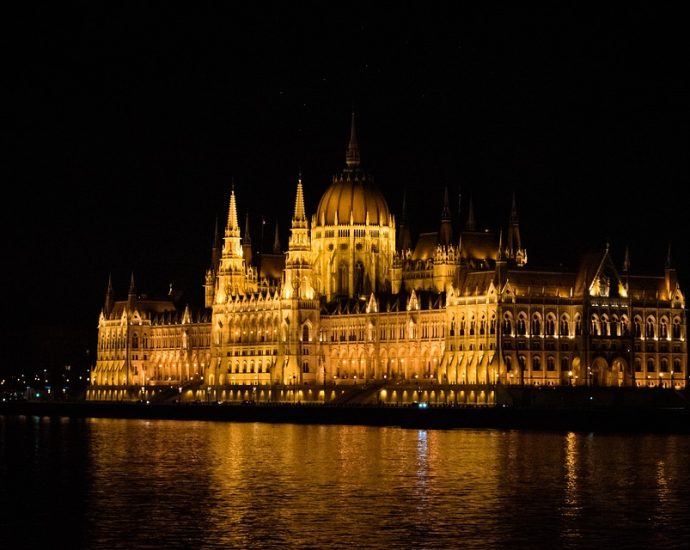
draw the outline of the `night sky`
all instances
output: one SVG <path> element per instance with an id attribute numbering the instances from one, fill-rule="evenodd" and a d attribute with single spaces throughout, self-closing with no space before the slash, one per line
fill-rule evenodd
<path id="1" fill-rule="evenodd" d="M 250 10 L 229 2 L 225 7 L 174 9 L 161 2 L 131 9 L 78 4 L 19 14 L 10 20 L 6 34 L 5 131 L 10 159 L 5 171 L 5 231 L 3 345 L 0 369 L 15 370 L 25 356 L 33 363 L 65 361 L 93 346 L 108 277 L 112 273 L 117 296 L 125 297 L 131 270 L 142 293 L 164 296 L 169 284 L 184 292 L 191 305 L 201 305 L 215 218 L 224 226 L 231 183 L 235 182 L 240 219 L 249 213 L 254 244 L 260 240 L 261 218 L 265 219 L 265 243 L 270 246 L 277 219 L 285 248 L 298 172 L 302 170 L 308 214 L 313 213 L 332 176 L 343 168 L 352 106 L 357 115 L 362 160 L 398 216 L 406 188 L 413 232 L 437 229 L 446 185 L 455 207 L 460 189 L 465 202 L 472 195 L 479 226 L 496 230 L 507 223 L 512 192 L 516 192 L 523 238 L 531 266 L 575 266 L 582 252 L 603 250 L 608 240 L 619 264 L 627 243 L 634 272 L 662 274 L 669 241 L 681 281 L 690 280 L 684 192 L 689 181 L 688 44 L 685 19 L 673 9 L 639 5 L 622 9 L 571 10 L 561 7 L 489 11 L 455 5 L 403 11 L 399 7 L 330 9 L 320 3 Z"/>

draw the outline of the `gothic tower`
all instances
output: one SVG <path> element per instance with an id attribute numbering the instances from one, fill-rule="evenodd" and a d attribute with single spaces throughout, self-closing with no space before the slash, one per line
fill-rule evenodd
<path id="1" fill-rule="evenodd" d="M 238 222 L 236 198 L 233 186 L 229 202 L 228 217 L 221 256 L 216 281 L 214 304 L 221 304 L 226 302 L 228 298 L 238 295 L 243 295 L 248 291 L 246 267 Z"/>
<path id="2" fill-rule="evenodd" d="M 300 175 L 297 186 L 294 213 L 292 218 L 288 249 L 286 261 L 284 282 L 282 292 L 282 298 L 289 298 L 293 297 L 311 299 L 315 298 L 315 292 L 313 284 L 312 257 L 311 242 L 309 230 L 309 224 L 306 217 L 302 180 Z"/>
<path id="3" fill-rule="evenodd" d="M 317 335 L 320 322 L 320 303 L 313 284 L 312 253 L 309 231 L 309 225 L 306 215 L 301 174 L 297 186 L 294 213 L 292 219 L 281 296 L 281 331 L 285 336 L 281 344 L 281 353 L 276 363 L 276 367 L 273 373 L 273 380 L 288 384 L 302 383 L 306 377 L 312 379 L 317 374 L 319 341 Z"/>

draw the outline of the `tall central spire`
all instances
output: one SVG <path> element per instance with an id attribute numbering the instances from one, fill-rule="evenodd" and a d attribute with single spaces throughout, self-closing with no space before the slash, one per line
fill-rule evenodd
<path id="1" fill-rule="evenodd" d="M 349 144 L 346 153 L 346 170 L 357 170 L 360 166 L 360 156 L 356 133 L 355 118 L 355 114 L 353 110 L 352 114 L 350 138 Z"/>
<path id="2" fill-rule="evenodd" d="M 227 223 L 225 231 L 224 245 L 222 253 L 222 258 L 232 258 L 241 259 L 242 255 L 241 234 L 238 222 L 237 203 L 234 186 L 234 183 L 231 189 L 231 193 L 229 202 Z M 241 266 L 237 265 L 232 268 L 238 271 Z"/>
<path id="3" fill-rule="evenodd" d="M 237 233 L 237 236 L 239 236 L 239 231 L 236 200 L 234 188 L 234 184 L 233 184 L 229 203 L 228 216 L 226 231 L 226 235 L 230 232 Z"/>
<path id="4" fill-rule="evenodd" d="M 305 210 L 303 189 L 301 171 L 299 174 L 298 181 L 293 221 L 306 221 L 306 214 Z"/>

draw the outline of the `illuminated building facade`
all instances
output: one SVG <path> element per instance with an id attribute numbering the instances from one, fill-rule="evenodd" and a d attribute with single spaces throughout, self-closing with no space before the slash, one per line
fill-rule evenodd
<path id="1" fill-rule="evenodd" d="M 505 233 L 478 230 L 471 201 L 463 229 L 455 232 L 446 190 L 438 231 L 420 234 L 413 246 L 404 203 L 399 225 L 372 178 L 362 170 L 353 117 L 345 167 L 325 191 L 313 216 L 307 217 L 301 177 L 298 181 L 287 252 L 282 253 L 277 235 L 273 254 L 253 254 L 247 222 L 242 237 L 233 188 L 223 240 L 216 238 L 205 280 L 205 309 L 197 313 L 176 309 L 171 300 L 149 300 L 138 295 L 132 278 L 127 300 L 115 301 L 110 281 L 99 321 L 97 363 L 92 372 L 88 399 L 129 400 L 158 397 L 188 401 L 205 400 L 345 401 L 359 385 L 358 398 L 402 402 L 421 399 L 437 402 L 492 403 L 496 389 L 506 385 L 662 387 L 685 388 L 687 377 L 686 306 L 669 253 L 663 275 L 633 276 L 627 254 L 619 271 L 607 249 L 583 259 L 577 272 L 530 270 L 521 236 L 515 197 Z"/>

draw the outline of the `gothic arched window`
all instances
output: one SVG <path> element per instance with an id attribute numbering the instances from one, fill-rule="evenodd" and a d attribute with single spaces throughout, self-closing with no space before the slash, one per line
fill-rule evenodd
<path id="1" fill-rule="evenodd" d="M 524 313 L 520 313 L 518 317 L 517 324 L 517 334 L 520 336 L 524 336 L 526 333 L 526 317 Z"/>
<path id="2" fill-rule="evenodd" d="M 594 313 L 591 317 L 591 323 L 590 330 L 592 335 L 599 336 L 601 335 L 600 328 L 600 324 L 599 317 L 595 314 Z"/>
<path id="3" fill-rule="evenodd" d="M 681 336 L 681 321 L 679 317 L 674 317 L 672 325 L 672 337 L 675 339 L 679 339 Z"/>
<path id="4" fill-rule="evenodd" d="M 642 322 L 641 318 L 636 316 L 634 319 L 634 336 L 637 337 L 641 337 L 641 326 Z"/>
<path id="5" fill-rule="evenodd" d="M 541 369 L 541 364 L 540 357 L 538 356 L 534 356 L 536 357 L 533 357 L 532 365 L 532 369 L 535 371 L 540 371 Z"/>
<path id="6" fill-rule="evenodd" d="M 503 324 L 503 335 L 507 336 L 511 336 L 513 331 L 512 322 L 512 317 L 507 312 L 504 317 Z"/>
<path id="7" fill-rule="evenodd" d="M 668 329 L 667 331 L 668 323 L 668 322 L 666 317 L 662 317 L 660 320 L 659 327 L 659 337 L 662 338 L 667 338 L 668 334 Z"/>
<path id="8" fill-rule="evenodd" d="M 555 317 L 552 315 L 548 315 L 547 318 L 545 328 L 545 334 L 548 336 L 554 336 L 555 334 Z"/>
<path id="9" fill-rule="evenodd" d="M 562 336 L 569 336 L 569 324 L 567 315 L 563 314 L 560 321 L 559 331 L 559 335 Z"/>
<path id="10" fill-rule="evenodd" d="M 535 336 L 537 336 L 541 335 L 541 327 L 542 329 L 541 316 L 538 314 L 534 314 L 532 319 L 531 334 Z"/>
<path id="11" fill-rule="evenodd" d="M 610 336 L 610 325 L 608 316 L 604 314 L 601 318 L 601 334 L 605 336 Z"/>

